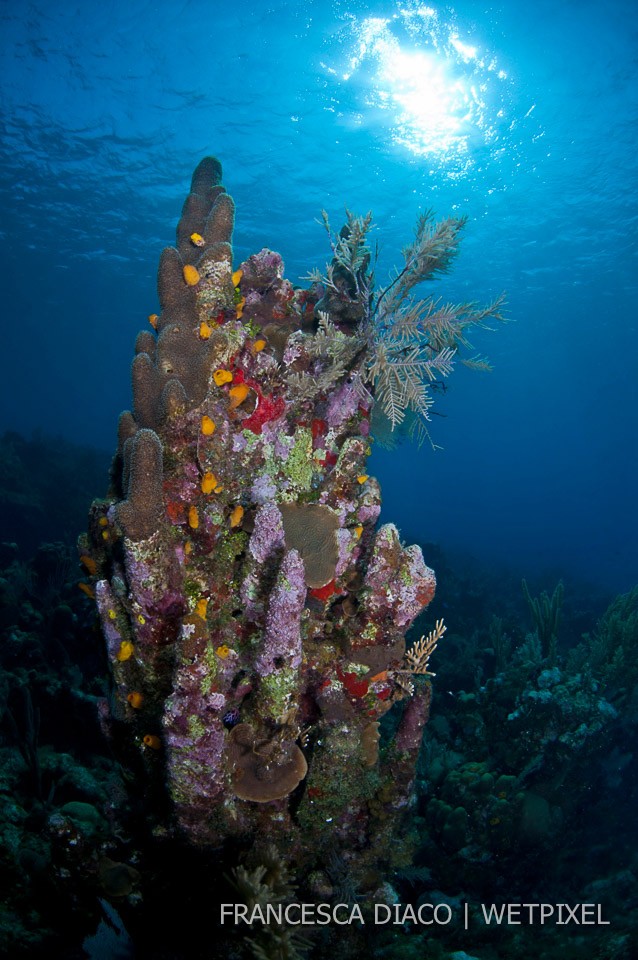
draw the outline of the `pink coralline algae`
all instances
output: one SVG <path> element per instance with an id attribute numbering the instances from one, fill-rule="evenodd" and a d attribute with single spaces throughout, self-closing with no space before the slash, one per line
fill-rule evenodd
<path id="1" fill-rule="evenodd" d="M 286 553 L 280 566 L 276 581 L 270 595 L 261 652 L 256 661 L 256 668 L 261 677 L 274 673 L 278 668 L 298 668 L 302 660 L 301 615 L 304 608 L 307 590 L 304 574 L 304 565 L 296 550 L 291 550 Z"/>
<path id="2" fill-rule="evenodd" d="M 395 740 L 394 747 L 399 753 L 411 753 L 418 748 L 421 742 L 424 727 L 429 715 L 431 695 L 431 688 L 425 688 L 424 692 L 420 691 L 412 697 L 406 708 Z"/>
<path id="3" fill-rule="evenodd" d="M 420 612 L 430 603 L 434 595 L 436 583 L 433 571 L 425 565 L 420 549 L 414 545 L 405 549 L 401 546 L 397 529 L 388 523 L 383 529 L 383 535 L 378 537 L 365 577 L 365 585 L 368 589 L 366 608 L 376 616 L 389 616 L 397 627 L 408 627 Z"/>
<path id="4" fill-rule="evenodd" d="M 355 884 L 377 883 L 379 869 L 393 865 L 398 812 L 407 805 L 426 712 L 422 693 L 407 711 L 398 736 L 379 757 L 379 719 L 412 693 L 406 680 L 405 632 L 434 595 L 435 581 L 418 547 L 404 547 L 394 525 L 376 526 L 381 504 L 379 485 L 366 471 L 372 398 L 364 384 L 365 352 L 351 334 L 356 311 L 339 308 L 332 323 L 329 298 L 318 284 L 302 292 L 286 281 L 280 256 L 265 249 L 234 267 L 231 243 L 234 206 L 221 184 L 220 163 L 209 157 L 197 167 L 177 231 L 177 244 L 161 253 L 158 281 L 160 310 L 155 331 L 139 334 L 133 369 L 133 410 L 122 415 L 109 495 L 94 502 L 80 552 L 96 563 L 95 590 L 113 683 L 109 730 L 124 759 L 137 755 L 146 783 L 140 791 L 151 818 L 169 810 L 168 834 L 199 847 L 234 850 L 270 845 L 295 864 L 299 877 L 325 868 L 339 845 L 347 853 Z M 136 710 L 126 698 L 133 690 L 144 696 Z"/>
<path id="5" fill-rule="evenodd" d="M 254 528 L 250 537 L 248 548 L 250 553 L 258 562 L 262 564 L 278 550 L 283 550 L 285 540 L 282 515 L 274 503 L 274 502 L 265 504 L 258 509 L 255 515 Z"/>

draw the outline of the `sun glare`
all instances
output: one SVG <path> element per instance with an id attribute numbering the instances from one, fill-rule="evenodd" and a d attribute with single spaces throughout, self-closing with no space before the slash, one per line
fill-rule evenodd
<path id="1" fill-rule="evenodd" d="M 397 126 L 395 138 L 411 148 L 416 153 L 444 154 L 454 147 L 460 146 L 459 141 L 462 137 L 463 116 L 467 110 L 467 97 L 461 84 L 452 80 L 447 74 L 442 63 L 432 54 L 415 51 L 404 51 L 397 45 L 384 52 L 379 79 L 381 89 L 385 88 L 387 100 L 391 100 L 395 105 Z"/>
<path id="2" fill-rule="evenodd" d="M 376 109 L 386 116 L 392 141 L 416 155 L 452 162 L 458 170 L 470 162 L 469 149 L 471 143 L 489 140 L 493 122 L 489 117 L 497 111 L 489 106 L 490 95 L 495 84 L 504 82 L 505 73 L 498 70 L 494 57 L 462 37 L 459 25 L 444 21 L 432 7 L 414 4 L 388 17 L 351 18 L 350 48 L 341 76 L 343 82 L 356 81 L 368 109 Z"/>

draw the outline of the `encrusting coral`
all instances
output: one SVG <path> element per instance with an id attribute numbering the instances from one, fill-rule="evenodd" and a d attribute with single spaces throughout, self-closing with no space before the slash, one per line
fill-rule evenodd
<path id="1" fill-rule="evenodd" d="M 405 633 L 434 595 L 435 579 L 417 547 L 404 547 L 393 524 L 375 527 L 380 511 L 380 486 L 366 471 L 373 397 L 365 381 L 380 362 L 380 345 L 372 358 L 366 332 L 370 284 L 364 247 L 351 244 L 352 259 L 329 270 L 328 282 L 297 290 L 284 276 L 280 255 L 264 249 L 234 269 L 232 257 L 233 202 L 222 186 L 219 161 L 207 157 L 196 169 L 177 230 L 177 245 L 161 253 L 158 281 L 160 312 L 137 341 L 133 370 L 133 410 L 122 415 L 110 494 L 94 503 L 80 552 L 93 562 L 95 591 L 114 685 L 109 726 L 115 739 L 139 751 L 155 789 L 169 792 L 174 832 L 194 845 L 219 847 L 231 839 L 280 843 L 301 869 L 318 870 L 339 843 L 351 852 L 351 871 L 359 884 L 375 864 L 392 862 L 395 830 L 406 809 L 430 698 L 428 680 L 414 695 L 387 750 L 379 752 L 379 720 L 414 689 L 404 675 L 417 672 L 405 658 Z M 439 369 L 449 362 L 449 343 L 431 361 Z M 365 238 L 365 230 L 350 219 L 350 238 Z M 437 253 L 443 270 L 449 248 Z M 406 296 L 400 283 L 393 296 Z"/>

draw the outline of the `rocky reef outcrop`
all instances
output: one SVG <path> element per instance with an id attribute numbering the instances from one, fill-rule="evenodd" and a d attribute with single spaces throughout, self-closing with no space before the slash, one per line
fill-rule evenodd
<path id="1" fill-rule="evenodd" d="M 324 868 L 337 849 L 360 884 L 381 882 L 374 865 L 392 863 L 399 820 L 406 812 L 430 694 L 427 681 L 415 691 L 409 675 L 426 671 L 427 651 L 406 658 L 405 633 L 434 596 L 435 578 L 417 547 L 404 547 L 393 524 L 377 525 L 381 502 L 379 484 L 367 471 L 373 398 L 363 379 L 366 354 L 360 339 L 316 303 L 331 304 L 320 284 L 298 290 L 285 278 L 281 256 L 266 249 L 233 266 L 233 202 L 222 186 L 219 161 L 207 157 L 196 169 L 177 230 L 177 243 L 161 254 L 158 281 L 160 313 L 150 317 L 151 329 L 138 334 L 132 370 L 133 410 L 122 415 L 109 495 L 93 503 L 88 533 L 79 545 L 90 566 L 112 676 L 113 694 L 102 720 L 125 755 L 138 755 L 146 772 L 149 810 L 168 811 L 168 830 L 199 847 L 268 843 L 308 875 Z M 380 720 L 400 700 L 401 719 L 380 754 Z"/>

